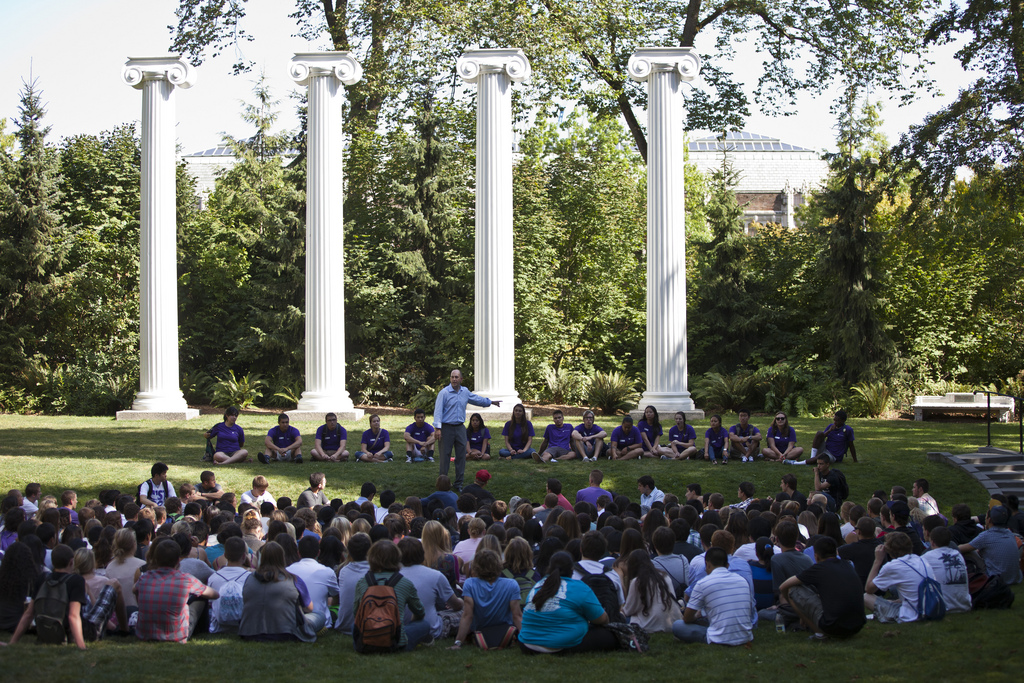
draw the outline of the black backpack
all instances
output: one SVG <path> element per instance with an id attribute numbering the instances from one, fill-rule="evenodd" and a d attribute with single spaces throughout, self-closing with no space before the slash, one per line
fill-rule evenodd
<path id="1" fill-rule="evenodd" d="M 67 643 L 66 622 L 69 601 L 67 584 L 70 574 L 64 573 L 51 573 L 41 586 L 33 602 L 33 610 L 39 643 L 52 644 L 63 644 Z"/>
<path id="2" fill-rule="evenodd" d="M 148 483 L 150 492 L 151 492 L 156 488 L 151 478 L 138 486 L 137 490 L 136 503 L 141 507 L 143 506 L 141 499 L 141 492 L 143 485 Z M 169 483 L 165 480 L 162 484 L 165 496 L 164 500 L 166 500 L 173 496 Z"/>
<path id="3" fill-rule="evenodd" d="M 595 594 L 608 616 L 610 622 L 624 622 L 627 620 L 621 615 L 617 589 L 615 584 L 607 575 L 610 570 L 606 570 L 601 573 L 591 573 L 584 569 L 579 563 L 575 563 L 575 570 L 580 573 L 582 582 L 586 584 Z"/>
<path id="4" fill-rule="evenodd" d="M 849 487 L 845 475 L 839 469 L 833 469 L 832 471 L 836 475 L 836 480 L 839 485 L 838 490 L 829 490 L 829 492 L 836 501 L 837 509 L 849 496 Z"/>
<path id="5" fill-rule="evenodd" d="M 972 609 L 1009 609 L 1013 604 L 1015 596 L 1013 591 L 1000 576 L 989 576 L 983 573 L 974 573 L 969 576 L 968 584 L 972 603 Z"/>

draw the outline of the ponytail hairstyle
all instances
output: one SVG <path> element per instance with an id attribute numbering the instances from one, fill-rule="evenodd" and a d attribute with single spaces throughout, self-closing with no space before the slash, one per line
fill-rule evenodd
<path id="1" fill-rule="evenodd" d="M 769 537 L 765 536 L 760 536 L 755 542 L 755 546 L 756 554 L 760 562 L 766 566 L 769 566 L 774 553 L 774 547 Z"/>
<path id="2" fill-rule="evenodd" d="M 549 571 L 541 587 L 535 591 L 532 603 L 537 611 L 541 611 L 545 602 L 556 595 L 560 587 L 562 578 L 571 578 L 573 570 L 573 561 L 571 555 L 564 551 L 558 551 L 552 556 L 548 566 Z"/>

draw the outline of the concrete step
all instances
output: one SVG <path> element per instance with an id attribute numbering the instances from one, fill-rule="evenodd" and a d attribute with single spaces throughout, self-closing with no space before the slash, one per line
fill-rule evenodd
<path id="1" fill-rule="evenodd" d="M 1005 452 L 991 453 L 985 453 L 977 452 L 957 455 L 962 461 L 973 464 L 995 464 L 1000 463 L 1024 465 L 1024 456 L 1018 453 Z"/>
<path id="2" fill-rule="evenodd" d="M 1020 473 L 1024 479 L 1024 463 L 999 463 L 995 464 L 987 463 L 971 463 L 979 471 L 990 473 Z"/>

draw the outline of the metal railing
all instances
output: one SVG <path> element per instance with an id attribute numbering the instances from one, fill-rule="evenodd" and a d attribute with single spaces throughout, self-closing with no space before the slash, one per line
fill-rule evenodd
<path id="1" fill-rule="evenodd" d="M 975 394 L 982 393 L 986 395 L 987 403 L 987 411 L 986 415 L 987 429 L 987 446 L 991 447 L 992 443 L 991 438 L 991 420 L 992 416 L 991 405 L 991 395 L 1011 398 L 1015 400 L 1014 409 L 1018 417 L 1019 431 L 1019 452 L 1024 455 L 1024 410 L 1021 405 L 1021 397 L 1011 395 L 992 391 L 974 391 Z"/>

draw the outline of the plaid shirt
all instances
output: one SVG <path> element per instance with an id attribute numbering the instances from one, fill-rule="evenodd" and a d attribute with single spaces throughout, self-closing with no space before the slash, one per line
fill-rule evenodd
<path id="1" fill-rule="evenodd" d="M 167 568 L 158 568 L 146 572 L 141 575 L 137 584 L 139 614 L 136 633 L 140 639 L 148 640 L 187 642 L 189 630 L 188 597 L 201 595 L 207 586 L 194 577 L 179 570 Z"/>

